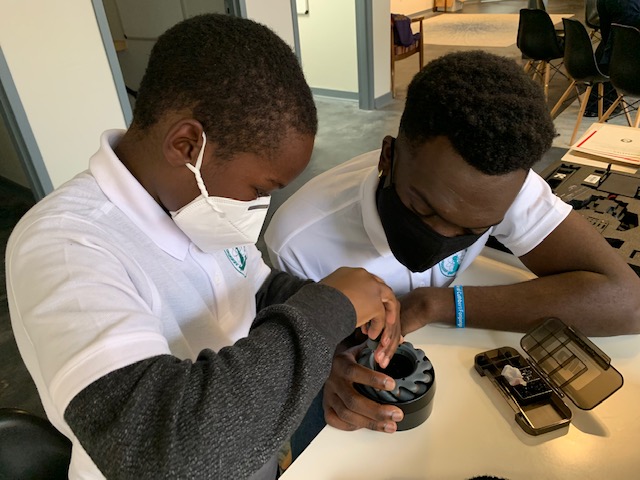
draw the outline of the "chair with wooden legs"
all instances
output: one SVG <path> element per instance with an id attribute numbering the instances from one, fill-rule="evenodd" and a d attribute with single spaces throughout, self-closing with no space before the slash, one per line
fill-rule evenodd
<path id="1" fill-rule="evenodd" d="M 599 121 L 603 122 L 607 120 L 618 104 L 622 104 L 630 126 L 640 127 L 640 100 L 636 100 L 633 104 L 629 105 L 626 101 L 626 97 L 640 98 L 640 57 L 638 53 L 640 49 L 640 30 L 636 27 L 612 24 L 611 32 L 612 38 L 612 47 L 609 65 L 609 75 L 611 83 L 618 93 L 618 97 L 612 104 Z M 636 118 L 632 124 L 629 112 L 629 108 L 636 108 Z"/>
<path id="2" fill-rule="evenodd" d="M 423 16 L 413 18 L 409 18 L 402 15 L 391 14 L 390 42 L 391 48 L 391 91 L 394 98 L 395 96 L 395 63 L 416 54 L 419 54 L 419 69 L 421 70 L 424 65 L 424 45 Z M 419 32 L 414 34 L 411 29 L 411 25 L 419 21 Z"/>
<path id="3" fill-rule="evenodd" d="M 564 55 L 564 67 L 572 81 L 551 111 L 552 118 L 573 90 L 575 88 L 580 99 L 578 85 L 583 85 L 587 87 L 582 98 L 575 126 L 569 144 L 573 144 L 583 117 L 591 92 L 595 85 L 598 89 L 598 117 L 603 118 L 603 84 L 609 81 L 609 77 L 600 71 L 596 61 L 590 37 L 584 25 L 577 20 L 564 18 L 563 22 L 565 34 Z"/>
<path id="4" fill-rule="evenodd" d="M 520 14 L 517 38 L 517 46 L 527 60 L 524 69 L 529 73 L 533 67 L 533 78 L 542 78 L 545 98 L 547 98 L 550 78 L 550 73 L 552 69 L 557 73 L 564 75 L 559 68 L 562 64 L 554 65 L 550 62 L 554 60 L 563 59 L 564 54 L 563 45 L 557 34 L 551 18 L 545 10 L 537 9 L 521 9 Z"/>

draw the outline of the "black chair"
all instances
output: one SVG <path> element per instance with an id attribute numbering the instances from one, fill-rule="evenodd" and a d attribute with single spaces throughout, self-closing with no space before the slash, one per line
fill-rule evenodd
<path id="1" fill-rule="evenodd" d="M 527 60 L 524 68 L 527 73 L 533 68 L 533 78 L 540 77 L 543 81 L 545 98 L 547 98 L 551 69 L 565 77 L 566 77 L 560 70 L 561 62 L 557 65 L 552 64 L 552 60 L 563 59 L 564 54 L 563 43 L 558 36 L 550 16 L 546 11 L 539 9 L 521 9 L 520 13 L 517 40 L 517 46 Z"/>
<path id="2" fill-rule="evenodd" d="M 0 478 L 16 480 L 34 480 L 39 479 L 56 480 L 68 479 L 68 471 L 71 455 L 71 442 L 47 420 L 22 410 L 10 408 L 0 408 Z"/>
<path id="3" fill-rule="evenodd" d="M 601 72 L 597 64 L 589 35 L 584 25 L 577 20 L 564 18 L 563 22 L 565 34 L 564 53 L 564 67 L 572 81 L 552 110 L 551 114 L 552 118 L 575 87 L 579 96 L 578 83 L 587 87 L 581 102 L 577 120 L 570 142 L 572 146 L 577 133 L 593 87 L 597 85 L 598 91 L 598 117 L 603 118 L 603 99 L 604 91 L 603 84 L 609 81 L 609 77 Z"/>
<path id="4" fill-rule="evenodd" d="M 597 0 L 585 0 L 585 25 L 591 29 L 589 36 L 592 38 L 599 32 L 600 28 L 600 22 L 599 13 L 597 9 Z"/>
<path id="5" fill-rule="evenodd" d="M 640 124 L 640 111 L 638 107 L 639 99 L 630 106 L 624 98 L 628 96 L 636 98 L 640 97 L 640 54 L 640 29 L 633 27 L 616 24 L 612 24 L 612 48 L 609 66 L 609 75 L 611 83 L 618 93 L 618 97 L 599 121 L 603 122 L 607 120 L 618 104 L 622 103 L 629 125 L 638 128 Z M 629 112 L 629 107 L 637 109 L 635 122 L 632 124 Z"/>

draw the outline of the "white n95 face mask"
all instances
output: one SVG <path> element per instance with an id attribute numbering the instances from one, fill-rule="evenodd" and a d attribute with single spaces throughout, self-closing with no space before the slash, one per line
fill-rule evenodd
<path id="1" fill-rule="evenodd" d="M 209 253 L 234 247 L 256 243 L 264 222 L 270 202 L 270 197 L 260 197 L 251 201 L 240 201 L 223 197 L 215 197 L 209 196 L 200 172 L 206 141 L 206 137 L 203 131 L 203 144 L 198 156 L 195 167 L 190 164 L 185 165 L 194 173 L 201 195 L 177 211 L 170 213 L 175 223 L 190 239 L 193 243 L 203 251 Z"/>

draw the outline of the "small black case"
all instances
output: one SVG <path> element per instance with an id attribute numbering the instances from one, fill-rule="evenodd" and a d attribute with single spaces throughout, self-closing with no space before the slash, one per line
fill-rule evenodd
<path id="1" fill-rule="evenodd" d="M 488 377 L 514 411 L 516 421 L 525 432 L 532 435 L 547 433 L 569 425 L 573 414 L 563 400 L 566 395 L 580 409 L 591 410 L 623 386 L 623 377 L 610 363 L 610 358 L 578 330 L 566 325 L 558 318 L 549 318 L 521 339 L 520 344 L 528 357 L 523 356 L 514 348 L 507 346 L 483 352 L 475 356 L 474 366 L 479 375 Z M 505 364 L 519 368 L 527 385 L 511 386 L 501 374 Z"/>

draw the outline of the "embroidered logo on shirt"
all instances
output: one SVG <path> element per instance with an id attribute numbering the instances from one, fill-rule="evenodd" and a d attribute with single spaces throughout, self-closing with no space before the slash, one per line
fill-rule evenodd
<path id="1" fill-rule="evenodd" d="M 438 265 L 441 273 L 445 276 L 450 277 L 454 277 L 458 271 L 461 263 L 465 255 L 466 249 L 453 255 L 441 261 Z"/>
<path id="2" fill-rule="evenodd" d="M 247 255 L 245 246 L 241 247 L 236 247 L 224 250 L 225 254 L 235 269 L 242 275 L 246 278 Z"/>

